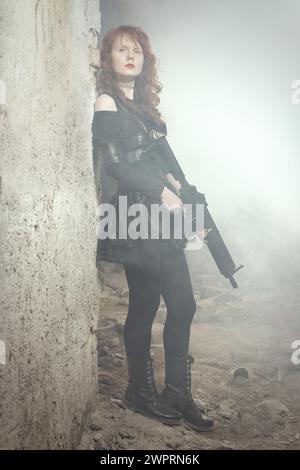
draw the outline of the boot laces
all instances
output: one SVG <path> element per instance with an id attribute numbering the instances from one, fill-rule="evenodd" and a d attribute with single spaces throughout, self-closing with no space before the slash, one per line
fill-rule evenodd
<path id="1" fill-rule="evenodd" d="M 187 361 L 187 365 L 186 372 L 187 370 L 186 380 L 186 384 L 185 397 L 187 400 L 188 405 L 195 411 L 199 412 L 199 408 L 198 407 L 194 401 L 192 394 L 192 390 L 191 379 L 192 381 L 191 374 L 191 365 L 194 359 L 190 356 L 188 356 Z"/>
<path id="2" fill-rule="evenodd" d="M 152 364 L 152 358 L 147 365 L 146 372 L 147 382 L 148 384 L 152 389 L 156 396 L 157 392 L 157 391 L 154 379 L 154 374 Z"/>

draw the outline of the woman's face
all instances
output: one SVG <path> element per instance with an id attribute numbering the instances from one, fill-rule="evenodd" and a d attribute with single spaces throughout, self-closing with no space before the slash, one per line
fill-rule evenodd
<path id="1" fill-rule="evenodd" d="M 139 75 L 142 71 L 143 67 L 144 59 L 143 51 L 141 46 L 138 42 L 134 42 L 131 38 L 126 35 L 122 36 L 124 37 L 118 36 L 115 40 L 112 45 L 112 49 L 111 53 L 113 70 L 118 78 L 123 80 L 127 78 L 133 79 Z"/>

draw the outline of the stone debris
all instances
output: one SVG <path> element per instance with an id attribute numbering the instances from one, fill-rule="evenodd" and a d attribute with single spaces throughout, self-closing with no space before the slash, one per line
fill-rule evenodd
<path id="1" fill-rule="evenodd" d="M 231 383 L 234 385 L 243 385 L 247 383 L 250 375 L 248 369 L 244 367 L 241 367 L 234 369 L 231 374 Z"/>
<path id="2" fill-rule="evenodd" d="M 256 415 L 260 416 L 264 419 L 267 419 L 277 424 L 284 424 L 285 420 L 289 413 L 289 409 L 282 403 L 278 400 L 274 399 L 267 399 L 258 404 L 256 408 Z"/>
<path id="3" fill-rule="evenodd" d="M 236 405 L 234 400 L 230 399 L 224 399 L 226 400 L 222 400 L 219 404 L 219 414 L 223 417 L 227 419 L 230 419 L 236 408 Z"/>
<path id="4" fill-rule="evenodd" d="M 297 408 L 291 414 L 284 402 L 284 391 L 289 392 L 295 406 L 299 395 L 299 373 L 288 368 L 289 353 L 287 335 L 277 344 L 266 342 L 260 330 L 259 317 L 255 317 L 255 313 L 245 309 L 245 301 L 239 296 L 222 286 L 196 289 L 197 312 L 194 317 L 190 349 L 195 358 L 192 377 L 194 401 L 201 411 L 206 412 L 215 419 L 215 429 L 210 437 L 181 426 L 170 427 L 128 409 L 123 403 L 122 398 L 127 385 L 127 369 L 123 338 L 124 323 L 126 319 L 126 307 L 118 305 L 118 301 L 128 300 L 124 290 L 115 288 L 114 281 L 106 288 L 113 289 L 115 298 L 104 305 L 105 314 L 101 316 L 97 331 L 99 371 L 99 403 L 96 414 L 87 427 L 79 448 L 86 449 L 187 449 L 223 449 L 300 448 Z M 164 370 L 163 329 L 166 316 L 166 306 L 162 300 L 153 325 L 151 348 L 155 358 L 155 377 L 159 390 L 164 384 Z M 124 274 L 120 272 L 111 272 L 111 280 Z M 270 320 L 275 324 L 274 313 L 269 309 Z M 253 318 L 258 324 L 253 331 Z M 240 328 L 242 322 L 242 334 Z"/>
<path id="5" fill-rule="evenodd" d="M 94 411 L 90 416 L 89 428 L 92 430 L 97 431 L 102 429 L 102 422 L 103 418 L 100 412 L 98 411 Z"/>

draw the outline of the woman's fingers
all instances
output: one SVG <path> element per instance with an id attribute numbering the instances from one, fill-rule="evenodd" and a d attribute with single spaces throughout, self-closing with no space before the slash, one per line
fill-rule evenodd
<path id="1" fill-rule="evenodd" d="M 168 204 L 167 206 L 169 209 L 170 210 L 176 213 L 182 211 L 183 209 L 183 204 L 179 202 L 180 203 L 176 203 Z"/>
<path id="2" fill-rule="evenodd" d="M 203 235 L 204 233 L 204 239 L 208 233 L 209 232 L 213 229 L 211 228 L 208 229 L 204 229 L 203 231 L 199 231 L 198 234 Z"/>

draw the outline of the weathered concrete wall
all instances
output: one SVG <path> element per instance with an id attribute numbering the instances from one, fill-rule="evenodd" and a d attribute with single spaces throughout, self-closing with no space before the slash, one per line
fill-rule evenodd
<path id="1" fill-rule="evenodd" d="M 1 225 L 0 240 L 1 252 L 0 351 L 0 448 L 26 449 L 57 448 L 71 448 L 77 445 L 86 413 L 94 406 L 97 392 L 97 364 L 95 328 L 97 324 L 99 293 L 95 263 L 96 234 L 95 229 L 96 200 L 93 177 L 90 127 L 92 119 L 95 93 L 92 85 L 88 62 L 89 28 L 100 28 L 99 0 L 2 0 L 0 4 L 0 49 L 1 111 L 0 115 L 1 181 Z"/>

